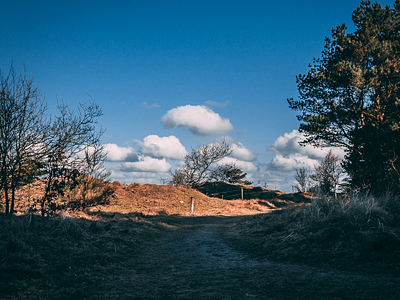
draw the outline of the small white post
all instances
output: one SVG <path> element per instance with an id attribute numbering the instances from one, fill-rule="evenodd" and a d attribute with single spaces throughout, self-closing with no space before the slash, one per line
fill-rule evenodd
<path id="1" fill-rule="evenodd" d="M 243 188 L 241 188 L 241 200 L 243 200 L 244 199 L 243 194 Z"/>
<path id="2" fill-rule="evenodd" d="M 194 199 L 195 198 L 191 197 L 190 209 L 190 213 L 193 213 L 194 207 Z"/>

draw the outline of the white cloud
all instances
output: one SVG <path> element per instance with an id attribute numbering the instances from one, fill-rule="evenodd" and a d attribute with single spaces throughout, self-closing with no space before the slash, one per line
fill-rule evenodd
<path id="1" fill-rule="evenodd" d="M 228 144 L 234 149 L 233 153 L 228 156 L 243 161 L 248 161 L 248 162 L 257 160 L 257 156 L 249 149 L 242 144 L 242 143 L 237 141 L 233 138 L 229 136 L 225 136 L 217 139 L 218 143 L 224 141 Z"/>
<path id="2" fill-rule="evenodd" d="M 225 141 L 231 145 L 234 149 L 233 153 L 229 156 L 240 160 L 249 162 L 251 161 L 255 161 L 257 158 L 255 154 L 249 149 L 245 147 L 242 143 L 238 142 L 234 139 L 228 136 L 227 136 L 223 138 L 225 139 Z"/>
<path id="3" fill-rule="evenodd" d="M 258 171 L 258 168 L 251 162 L 239 160 L 231 157 L 225 157 L 217 163 L 217 165 L 234 164 L 238 167 L 244 172 L 254 172 Z"/>
<path id="4" fill-rule="evenodd" d="M 256 160 L 256 156 L 254 155 L 252 151 L 247 148 L 242 144 L 239 141 L 234 147 L 235 150 L 234 151 L 230 156 L 237 159 L 250 162 L 250 161 L 254 161 Z"/>
<path id="5" fill-rule="evenodd" d="M 295 180 L 294 179 L 295 170 L 303 167 L 308 168 L 312 171 L 315 165 L 326 156 L 330 149 L 342 159 L 344 156 L 344 149 L 327 147 L 325 148 L 315 148 L 309 145 L 305 146 L 300 146 L 298 143 L 305 137 L 298 131 L 293 129 L 293 131 L 277 138 L 272 146 L 267 149 L 274 152 L 274 156 L 268 165 L 262 179 L 270 185 L 270 187 L 277 186 L 282 190 L 290 192 Z"/>
<path id="6" fill-rule="evenodd" d="M 299 145 L 299 142 L 304 139 L 304 135 L 297 130 L 293 130 L 293 131 L 289 133 L 285 133 L 284 135 L 277 138 L 272 146 L 267 149 L 286 157 L 296 154 L 306 156 L 313 159 L 320 159 L 324 158 L 331 148 L 328 147 L 324 148 L 317 148 L 310 145 L 302 146 Z M 340 149 L 336 148 L 332 148 L 336 154 L 340 157 L 344 157 L 344 151 Z"/>
<path id="7" fill-rule="evenodd" d="M 164 137 L 160 137 L 156 135 L 150 135 L 144 138 L 143 142 L 136 140 L 135 142 L 140 148 L 140 152 L 144 155 L 149 156 L 155 158 L 167 158 L 174 159 L 178 160 L 183 158 L 187 153 L 185 147 L 180 143 L 179 139 L 174 136 Z"/>
<path id="8" fill-rule="evenodd" d="M 181 106 L 170 110 L 160 119 L 166 129 L 170 129 L 178 127 L 188 127 L 191 132 L 196 135 L 201 135 L 224 134 L 234 129 L 229 119 L 220 118 L 222 117 L 213 111 L 209 108 L 205 106 L 197 106 L 187 105 L 185 106 Z"/>
<path id="9" fill-rule="evenodd" d="M 276 154 L 273 158 L 270 165 L 270 168 L 275 170 L 286 171 L 295 171 L 293 170 L 299 169 L 303 167 L 312 169 L 311 168 L 319 161 L 317 160 L 311 159 L 305 156 L 304 156 L 293 154 L 289 156 L 284 156 L 280 154 Z"/>
<path id="10" fill-rule="evenodd" d="M 122 162 L 134 162 L 138 161 L 138 157 L 137 153 L 133 148 L 129 147 L 120 147 L 115 144 L 106 144 L 105 146 L 105 150 L 107 153 L 107 161 Z"/>
<path id="11" fill-rule="evenodd" d="M 139 161 L 135 162 L 126 162 L 120 165 L 119 165 L 112 167 L 113 170 L 125 172 L 146 172 L 165 173 L 169 171 L 171 169 L 171 165 L 164 159 L 157 159 L 145 156 L 146 157 L 140 157 L 139 155 Z"/>
<path id="12" fill-rule="evenodd" d="M 168 173 L 163 173 L 141 172 L 122 172 L 114 170 L 112 170 L 111 173 L 110 177 L 111 181 L 115 181 L 116 180 L 122 183 L 126 184 L 130 184 L 135 182 L 137 183 L 144 184 L 148 183 L 153 184 L 161 184 L 161 178 L 165 178 L 168 177 Z"/>

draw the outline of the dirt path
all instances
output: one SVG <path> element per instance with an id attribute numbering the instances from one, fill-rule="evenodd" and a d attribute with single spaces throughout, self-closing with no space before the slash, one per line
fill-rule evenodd
<path id="1" fill-rule="evenodd" d="M 400 278 L 396 278 L 349 273 L 301 266 L 257 261 L 227 246 L 217 233 L 219 226 L 227 226 L 220 220 L 213 219 L 207 222 L 199 224 L 181 224 L 174 228 L 165 230 L 161 236 L 145 245 L 140 253 L 132 253 L 132 260 L 126 263 L 126 267 L 112 272 L 99 282 L 97 292 L 90 299 L 298 299 L 400 299 Z"/>

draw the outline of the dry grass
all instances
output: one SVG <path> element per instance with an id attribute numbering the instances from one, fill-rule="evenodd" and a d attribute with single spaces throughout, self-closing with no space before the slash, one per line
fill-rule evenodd
<path id="1" fill-rule="evenodd" d="M 16 216 L 0 215 L 0 299 L 82 299 L 96 289 L 96 284 L 113 272 L 117 272 L 125 267 L 124 262 L 128 261 L 136 251 L 140 251 L 150 241 L 161 234 L 167 228 L 178 226 L 192 222 L 206 222 L 205 218 L 183 218 L 189 216 L 250 215 L 264 213 L 276 208 L 271 199 L 267 200 L 256 199 L 243 201 L 239 200 L 225 200 L 214 197 L 209 197 L 196 190 L 180 187 L 140 184 L 123 185 L 118 182 L 111 183 L 114 193 L 101 205 L 97 205 L 81 210 L 62 210 L 57 218 L 43 218 L 33 214 L 25 214 L 36 200 L 42 198 L 44 191 L 44 182 L 37 182 L 18 190 L 16 206 L 17 212 Z M 195 199 L 194 214 L 190 214 L 190 197 Z M 290 205 L 280 200 L 280 205 Z"/>
<path id="2" fill-rule="evenodd" d="M 268 211 L 275 206 L 267 201 L 255 200 L 245 202 L 238 200 L 230 201 L 206 196 L 198 191 L 182 187 L 137 184 L 125 185 L 115 182 L 111 184 L 115 192 L 101 205 L 97 205 L 81 210 L 62 210 L 56 218 L 43 218 L 35 214 L 25 214 L 44 193 L 44 183 L 39 181 L 18 190 L 16 208 L 17 212 L 16 216 L 0 215 L 0 299 L 81 299 L 86 295 L 90 295 L 98 282 L 111 272 L 124 268 L 124 264 L 133 254 L 168 227 L 179 225 L 179 217 L 168 218 L 168 215 L 193 216 L 255 214 Z M 195 201 L 194 214 L 190 214 L 190 200 L 192 196 Z"/>
<path id="3" fill-rule="evenodd" d="M 375 198 L 369 195 L 354 195 L 340 200 L 334 200 L 327 198 L 316 199 L 309 205 L 277 211 L 266 214 L 245 218 L 221 233 L 228 239 L 233 246 L 240 247 L 245 251 L 260 258 L 278 262 L 286 261 L 322 265 L 344 269 L 358 269 L 370 271 L 393 271 L 398 272 L 400 268 L 400 202 L 397 196 L 387 195 L 379 198 Z"/>
<path id="4" fill-rule="evenodd" d="M 271 198 L 267 200 L 254 197 L 247 201 L 222 199 L 211 193 L 207 193 L 201 189 L 197 190 L 188 188 L 183 186 L 170 186 L 146 184 L 142 185 L 136 183 L 129 185 L 122 185 L 118 182 L 114 182 L 115 193 L 107 206 L 99 206 L 91 210 L 125 212 L 139 212 L 146 215 L 182 215 L 186 216 L 190 215 L 190 206 L 191 198 L 194 198 L 194 216 L 225 215 L 248 215 L 262 213 L 278 207 L 286 206 L 295 204 L 294 202 Z M 234 194 L 239 187 L 234 185 L 228 185 Z M 226 191 L 225 185 L 218 185 L 220 192 Z M 251 194 L 247 193 L 248 197 Z"/>
<path id="5" fill-rule="evenodd" d="M 101 279 L 104 274 L 120 267 L 126 257 L 132 254 L 151 233 L 157 230 L 157 226 L 143 221 L 140 217 L 132 216 L 131 220 L 117 221 L 90 221 L 83 219 L 61 218 L 42 218 L 36 215 L 14 216 L 0 215 L 0 225 L 1 229 L 0 238 L 0 299 L 69 299 L 74 298 L 81 299 L 84 295 L 88 295 L 95 286 L 96 280 Z"/>
<path id="6" fill-rule="evenodd" d="M 304 193 L 295 193 L 287 194 L 277 190 L 273 190 L 254 186 L 244 186 L 238 185 L 222 182 L 213 182 L 211 183 L 207 183 L 201 186 L 197 187 L 197 189 L 204 194 L 217 198 L 230 200 L 237 199 L 241 199 L 243 188 L 243 199 L 248 200 L 254 199 L 258 199 L 269 200 L 271 204 L 275 207 L 284 207 L 292 205 L 296 203 L 310 202 L 311 195 Z"/>
<path id="7" fill-rule="evenodd" d="M 237 216 L 233 218 L 225 218 L 226 226 L 220 226 L 220 235 L 232 246 L 263 260 L 321 265 L 343 269 L 360 270 L 370 272 L 400 272 L 400 202 L 398 198 L 388 195 L 377 199 L 368 195 L 357 195 L 336 201 L 326 198 L 314 199 L 312 203 L 298 203 L 305 195 L 283 194 L 272 191 L 255 189 L 256 195 L 263 198 L 241 201 L 209 197 L 195 190 L 182 187 L 132 184 L 124 185 L 113 182 L 114 193 L 108 200 L 108 204 L 91 207 L 82 211 L 62 212 L 57 218 L 43 218 L 36 215 L 22 213 L 30 206 L 29 197 L 41 194 L 39 189 L 20 190 L 21 201 L 17 204 L 21 212 L 16 216 L 0 215 L 0 299 L 83 299 L 97 289 L 97 284 L 115 272 L 122 272 L 130 258 L 147 247 L 149 242 L 162 235 L 167 230 L 207 222 L 215 222 L 216 218 L 210 216 Z M 190 197 L 195 198 L 195 218 L 189 218 Z M 272 192 L 279 198 L 269 198 Z"/>
<path id="8" fill-rule="evenodd" d="M 239 194 L 237 198 L 230 197 L 235 200 L 228 200 L 214 195 L 205 191 L 192 189 L 181 186 L 171 186 L 148 184 L 143 185 L 136 183 L 128 185 L 124 185 L 114 181 L 109 188 L 115 192 L 102 201 L 97 201 L 97 205 L 89 205 L 83 210 L 76 210 L 72 211 L 67 209 L 58 212 L 64 216 L 92 218 L 97 213 L 103 212 L 112 213 L 121 213 L 123 214 L 135 212 L 144 215 L 180 215 L 184 216 L 237 215 L 249 215 L 263 213 L 278 208 L 294 205 L 303 199 L 307 200 L 305 196 L 290 194 L 285 194 L 275 191 L 271 193 L 267 190 L 259 188 L 247 188 L 245 195 L 246 201 L 237 200 L 240 197 L 240 187 L 235 185 L 222 185 L 213 186 L 213 192 L 218 191 L 224 194 L 230 187 L 232 196 L 239 190 Z M 37 182 L 23 188 L 18 192 L 16 206 L 17 214 L 23 214 L 32 208 L 35 199 L 40 199 L 44 193 L 44 182 Z M 194 198 L 194 213 L 190 215 L 190 206 L 191 198 Z M 35 210 L 38 212 L 40 207 L 36 203 Z M 285 195 L 287 199 L 283 199 Z"/>
<path id="9" fill-rule="evenodd" d="M 195 190 L 184 187 L 177 187 L 158 185 L 147 184 L 143 185 L 139 184 L 123 185 L 114 181 L 115 192 L 108 205 L 95 207 L 92 211 L 97 210 L 107 212 L 117 211 L 122 213 L 135 212 L 139 212 L 145 215 L 190 215 L 190 206 L 191 196 L 195 201 L 195 214 L 200 215 L 214 214 L 226 204 L 214 198 L 210 198 Z"/>

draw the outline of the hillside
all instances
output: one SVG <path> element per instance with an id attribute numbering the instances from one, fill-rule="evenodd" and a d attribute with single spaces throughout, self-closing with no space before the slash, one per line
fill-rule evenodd
<path id="1" fill-rule="evenodd" d="M 84 216 L 88 214 L 93 216 L 96 212 L 109 213 L 139 213 L 143 215 L 181 215 L 185 216 L 190 215 L 190 206 L 191 198 L 194 198 L 194 211 L 193 215 L 197 216 L 216 215 L 251 215 L 266 212 L 274 209 L 298 205 L 304 202 L 309 202 L 309 198 L 302 194 L 285 194 L 279 191 L 274 191 L 257 187 L 245 187 L 244 197 L 244 201 L 240 200 L 241 194 L 241 187 L 237 185 L 222 183 L 205 184 L 197 189 L 193 189 L 182 186 L 173 186 L 149 184 L 143 184 L 134 183 L 129 185 L 125 185 L 116 181 L 109 184 L 113 191 L 111 195 L 100 204 L 89 207 L 81 211 L 76 211 L 72 215 Z M 16 209 L 18 214 L 22 214 L 33 206 L 33 200 L 41 198 L 44 193 L 44 183 L 39 181 L 35 183 L 24 187 L 19 190 L 17 195 Z"/>
<path id="2" fill-rule="evenodd" d="M 105 202 L 77 211 L 61 211 L 61 217 L 50 218 L 22 213 L 31 206 L 32 199 L 41 195 L 43 182 L 20 189 L 18 196 L 23 200 L 18 202 L 19 213 L 15 216 L 0 215 L 0 299 L 244 299 L 328 299 L 397 299 L 400 291 L 400 238 L 400 205 L 397 197 L 378 199 L 364 197 L 342 202 L 320 200 L 306 206 L 299 201 L 308 195 L 288 194 L 257 188 L 247 188 L 244 195 L 255 195 L 268 199 L 228 200 L 214 197 L 226 191 L 237 191 L 237 186 L 222 185 L 204 186 L 202 191 L 214 196 L 210 197 L 196 190 L 186 188 L 145 184 L 122 185 L 118 181 L 110 184 L 114 192 Z M 189 213 L 190 197 L 195 199 L 194 215 Z M 288 208 L 277 210 L 277 205 Z"/>
<path id="3" fill-rule="evenodd" d="M 255 199 L 268 200 L 276 207 L 283 207 L 291 205 L 295 203 L 310 203 L 311 195 L 304 193 L 284 193 L 278 190 L 273 190 L 265 188 L 250 186 L 244 186 L 238 185 L 222 182 L 210 182 L 196 188 L 200 192 L 210 196 L 228 200 L 241 199 L 242 195 L 242 188 L 243 190 L 243 199 L 248 200 Z"/>

